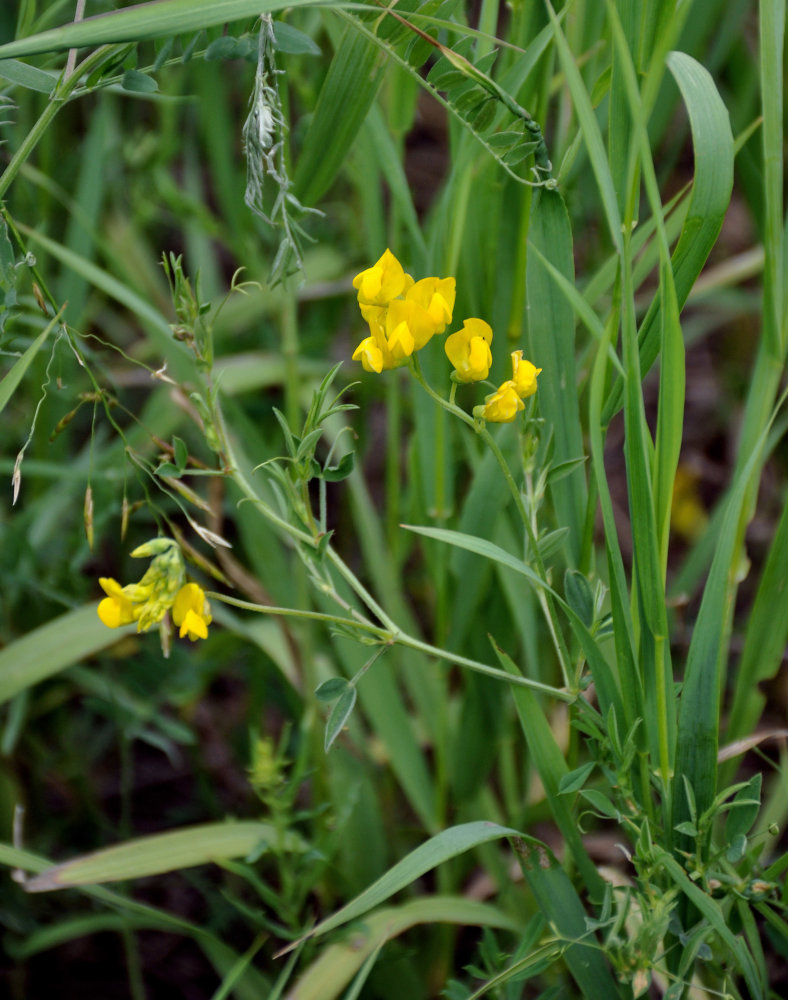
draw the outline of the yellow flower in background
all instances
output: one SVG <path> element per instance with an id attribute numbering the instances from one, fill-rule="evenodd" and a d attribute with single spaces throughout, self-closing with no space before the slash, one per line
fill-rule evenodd
<path id="1" fill-rule="evenodd" d="M 486 397 L 484 406 L 477 408 L 481 417 L 485 420 L 491 422 L 512 422 L 518 413 L 524 409 L 525 405 L 519 395 L 515 384 L 511 379 L 501 385 L 494 393 Z"/>
<path id="2" fill-rule="evenodd" d="M 400 295 L 413 283 L 413 279 L 405 273 L 403 267 L 390 250 L 387 249 L 374 266 L 359 273 L 353 280 L 353 287 L 357 289 L 359 303 L 370 305 L 385 305 Z"/>
<path id="3" fill-rule="evenodd" d="M 98 605 L 97 612 L 100 619 L 107 627 L 115 628 L 135 622 L 133 601 L 121 585 L 111 578 L 99 578 L 99 584 L 107 595 Z"/>
<path id="4" fill-rule="evenodd" d="M 172 608 L 172 616 L 174 624 L 180 627 L 179 635 L 182 639 L 186 634 L 190 640 L 194 641 L 198 638 L 207 639 L 208 627 L 212 620 L 209 603 L 205 598 L 204 591 L 197 583 L 186 583 L 178 592 Z"/>
<path id="5" fill-rule="evenodd" d="M 457 381 L 464 382 L 480 381 L 487 378 L 492 362 L 490 346 L 494 333 L 488 323 L 478 318 L 465 319 L 463 328 L 447 338 L 445 344 L 445 353 L 455 369 L 454 375 Z"/>
<path id="6" fill-rule="evenodd" d="M 537 390 L 537 377 L 543 369 L 535 367 L 530 361 L 523 358 L 523 350 L 518 350 L 511 353 L 513 372 L 512 381 L 520 398 L 524 399 L 534 394 Z"/>

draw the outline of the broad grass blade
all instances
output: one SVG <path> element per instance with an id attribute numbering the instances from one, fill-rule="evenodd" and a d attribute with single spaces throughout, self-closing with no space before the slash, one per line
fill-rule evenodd
<path id="1" fill-rule="evenodd" d="M 543 259 L 549 261 L 569 283 L 574 279 L 572 236 L 569 218 L 562 196 L 557 191 L 538 190 L 533 201 L 530 225 L 530 241 L 540 253 L 527 255 L 527 303 L 528 358 L 542 370 L 539 381 L 539 409 L 553 432 L 555 465 L 583 456 L 583 443 L 580 423 L 575 362 L 575 325 L 572 307 L 545 267 Z M 579 565 L 587 494 L 584 468 L 578 466 L 572 473 L 551 485 L 558 523 L 569 527 L 569 553 L 571 566 Z"/>
<path id="2" fill-rule="evenodd" d="M 0 413 L 2 412 L 40 349 L 47 339 L 52 330 L 60 321 L 60 313 L 51 321 L 6 373 L 0 381 Z"/>
<path id="3" fill-rule="evenodd" d="M 693 58 L 681 52 L 671 52 L 668 58 L 668 66 L 679 87 L 688 112 L 694 149 L 695 169 L 692 194 L 679 240 L 671 257 L 678 308 L 682 308 L 719 234 L 732 191 L 734 146 L 728 113 L 709 72 Z M 646 374 L 656 358 L 660 344 L 660 299 L 657 295 L 640 326 L 639 335 L 642 374 Z M 619 378 L 612 388 L 602 415 L 603 422 L 606 426 L 621 406 L 623 394 L 623 384 Z"/>
<path id="4" fill-rule="evenodd" d="M 452 827 L 437 834 L 411 852 L 391 868 L 375 882 L 338 911 L 316 925 L 304 938 L 312 938 L 320 936 L 362 916 L 426 873 L 454 857 L 494 840 L 518 835 L 518 831 L 491 822 L 477 821 Z M 286 950 L 296 946 L 297 942 Z"/>
<path id="5" fill-rule="evenodd" d="M 230 858 L 244 857 L 273 842 L 281 849 L 296 852 L 308 850 L 305 843 L 297 834 L 289 833 L 282 838 L 281 831 L 268 823 L 254 822 L 208 824 L 139 838 L 65 862 L 43 872 L 27 882 L 24 886 L 28 892 L 42 892 L 74 886 L 117 881 L 154 875 Z"/>
<path id="6" fill-rule="evenodd" d="M 98 15 L 42 32 L 25 39 L 20 39 L 0 46 L 0 59 L 33 55 L 41 53 L 119 42 L 133 42 L 145 39 L 191 32 L 245 18 L 253 18 L 283 9 L 309 5 L 313 0 L 215 0 L 209 3 L 192 0 L 152 0 L 120 10 Z"/>
<path id="7" fill-rule="evenodd" d="M 442 923 L 495 928 L 518 931 L 518 925 L 498 909 L 487 904 L 457 896 L 435 896 L 413 900 L 397 907 L 387 907 L 366 917 L 348 939 L 329 946 L 305 971 L 286 995 L 287 1000 L 334 1000 L 368 960 L 374 960 L 382 945 L 418 925 Z"/>
<path id="8" fill-rule="evenodd" d="M 117 631 L 111 631 L 97 618 L 96 605 L 91 603 L 54 619 L 12 642 L 0 651 L 0 704 L 28 688 L 116 642 L 119 636 L 134 630 L 131 626 Z"/>
<path id="9" fill-rule="evenodd" d="M 539 701 L 534 692 L 522 687 L 512 687 L 511 692 L 529 752 L 544 787 L 548 804 L 591 898 L 601 902 L 604 892 L 604 882 L 590 858 L 582 841 L 576 820 L 569 807 L 569 796 L 558 794 L 561 780 L 569 770 Z M 493 643 L 496 654 L 502 666 L 513 676 L 522 675 L 510 657 Z"/>
<path id="10" fill-rule="evenodd" d="M 718 545 L 704 591 L 701 605 L 688 652 L 684 682 L 679 707 L 675 777 L 676 794 L 673 805 L 673 826 L 690 819 L 689 809 L 683 789 L 685 777 L 693 790 L 699 815 L 710 807 L 716 793 L 720 698 L 727 657 L 722 643 L 728 604 L 732 597 L 731 579 L 738 556 L 738 527 L 753 474 L 760 467 L 761 453 L 768 433 L 765 428 L 747 464 L 739 475 L 729 495 L 719 536 Z"/>
<path id="11" fill-rule="evenodd" d="M 587 926 L 585 909 L 570 880 L 547 846 L 531 838 L 522 837 L 514 839 L 513 844 L 524 875 L 542 913 L 562 938 L 571 943 L 564 953 L 564 961 L 586 1000 L 614 999 L 621 996 L 597 942 Z"/>
<path id="12" fill-rule="evenodd" d="M 306 134 L 294 177 L 294 193 L 303 204 L 315 204 L 328 188 L 345 160 L 347 153 L 375 98 L 382 76 L 382 60 L 378 49 L 361 33 L 351 25 L 345 30 L 326 75 L 311 122 Z"/>

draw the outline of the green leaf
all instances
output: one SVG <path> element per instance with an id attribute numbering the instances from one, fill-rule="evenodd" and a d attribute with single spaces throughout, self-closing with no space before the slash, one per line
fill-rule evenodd
<path id="1" fill-rule="evenodd" d="M 548 847 L 532 838 L 518 837 L 512 842 L 525 878 L 543 915 L 569 945 L 564 952 L 564 961 L 586 1000 L 615 1000 L 621 996 L 594 934 L 588 931 L 585 908 L 566 873 L 561 867 Z"/>
<path id="2" fill-rule="evenodd" d="M 188 461 L 188 449 L 184 441 L 180 438 L 176 436 L 173 436 L 172 441 L 175 463 L 181 471 L 186 467 Z"/>
<path id="3" fill-rule="evenodd" d="M 327 752 L 335 741 L 353 710 L 356 702 L 357 694 L 355 685 L 348 684 L 339 697 L 331 712 L 327 721 L 324 740 L 324 748 Z"/>
<path id="4" fill-rule="evenodd" d="M 98 601 L 69 612 L 31 631 L 0 650 L 0 705 L 21 691 L 32 686 L 117 641 L 119 637 L 133 631 L 134 625 L 115 630 L 108 629 L 99 619 L 96 612 Z"/>
<path id="5" fill-rule="evenodd" d="M 511 689 L 524 737 L 545 790 L 547 801 L 576 866 L 592 897 L 601 899 L 604 893 L 604 884 L 595 866 L 588 855 L 568 803 L 560 795 L 561 784 L 568 775 L 566 762 L 537 697 L 532 691 L 518 686 Z M 520 672 L 510 657 L 493 643 L 493 647 L 502 666 L 513 676 L 520 676 Z"/>
<path id="6" fill-rule="evenodd" d="M 317 699 L 323 702 L 330 702 L 337 698 L 347 690 L 351 685 L 346 679 L 339 677 L 333 677 L 321 683 L 315 691 L 315 695 Z"/>
<path id="7" fill-rule="evenodd" d="M 47 339 L 53 328 L 60 320 L 59 316 L 52 319 L 46 327 L 38 336 L 19 359 L 15 361 L 0 382 L 0 414 L 10 399 L 36 355 Z"/>
<path id="8" fill-rule="evenodd" d="M 593 789 L 581 789 L 579 794 L 598 812 L 604 816 L 620 821 L 620 814 L 618 810 L 608 797 L 608 796 L 601 792 Z"/>
<path id="9" fill-rule="evenodd" d="M 320 55 L 322 51 L 310 36 L 285 22 L 277 20 L 273 22 L 273 28 L 275 39 L 275 49 L 285 53 L 296 55 L 306 54 L 311 55 Z"/>
<path id="10" fill-rule="evenodd" d="M 690 56 L 680 52 L 671 52 L 668 58 L 668 66 L 682 94 L 690 120 L 695 163 L 692 193 L 679 240 L 671 257 L 678 308 L 682 308 L 715 243 L 723 222 L 732 191 L 734 146 L 727 110 L 708 71 Z M 641 374 L 645 376 L 659 353 L 661 334 L 661 298 L 657 294 L 642 322 L 639 331 Z M 603 423 L 606 427 L 622 403 L 623 383 L 618 379 L 611 390 L 602 414 Z"/>
<path id="11" fill-rule="evenodd" d="M 120 42 L 136 42 L 141 40 L 190 32 L 236 20 L 250 18 L 284 9 L 310 5 L 314 0 L 213 0 L 209 3 L 192 0 L 150 0 L 118 11 L 105 13 L 67 24 L 0 46 L 0 59 Z"/>
<path id="12" fill-rule="evenodd" d="M 130 92 L 141 93 L 153 93 L 158 91 L 158 85 L 155 79 L 149 75 L 136 70 L 128 70 L 122 75 L 121 84 L 124 89 Z"/>
<path id="13" fill-rule="evenodd" d="M 294 193 L 302 204 L 315 204 L 329 188 L 346 158 L 349 150 L 376 96 L 382 77 L 382 61 L 376 47 L 352 25 L 344 33 L 331 62 L 318 98 L 314 113 L 306 133 L 294 176 Z"/>
<path id="14" fill-rule="evenodd" d="M 328 482 L 340 482 L 348 478 L 354 470 L 355 464 L 355 452 L 347 452 L 336 466 L 325 466 L 320 471 L 321 478 Z"/>
<path id="15" fill-rule="evenodd" d="M 427 897 L 408 901 L 399 906 L 387 907 L 367 916 L 346 939 L 329 946 L 303 971 L 287 995 L 300 1000 L 336 1000 L 356 973 L 369 961 L 373 961 L 385 943 L 398 937 L 409 929 L 423 924 L 431 926 L 440 923 L 499 928 L 519 933 L 520 925 L 498 909 L 488 904 L 458 896 L 431 895 Z M 354 994 L 345 993 L 345 1000 Z"/>
<path id="16" fill-rule="evenodd" d="M 439 865 L 478 846 L 503 837 L 518 836 L 518 831 L 491 822 L 477 821 L 452 827 L 437 834 L 421 845 L 392 867 L 374 883 L 339 910 L 316 925 L 302 940 L 320 936 L 362 916 Z M 294 947 L 301 942 L 297 942 L 289 947 Z"/>
<path id="17" fill-rule="evenodd" d="M 2 59 L 0 63 L 0 77 L 14 84 L 37 92 L 50 94 L 57 82 L 58 76 L 14 59 Z"/>
<path id="18" fill-rule="evenodd" d="M 291 832 L 284 835 L 273 824 L 256 822 L 228 822 L 202 825 L 134 839 L 57 865 L 43 872 L 27 882 L 24 886 L 28 892 L 40 892 L 75 886 L 131 879 L 173 871 L 230 858 L 245 857 L 259 850 L 261 845 L 276 842 L 278 849 L 300 853 L 307 849 L 305 842 L 297 835 Z"/>
<path id="19" fill-rule="evenodd" d="M 725 832 L 726 841 L 731 844 L 736 840 L 747 835 L 750 831 L 758 815 L 761 801 L 762 774 L 759 772 L 752 776 L 743 788 L 740 788 L 731 804 L 731 808 L 726 819 Z"/>
<path id="20" fill-rule="evenodd" d="M 580 421 L 575 360 L 575 323 L 572 307 L 545 267 L 544 260 L 548 260 L 569 283 L 574 282 L 574 272 L 571 227 L 565 204 L 559 192 L 540 189 L 535 195 L 531 215 L 530 242 L 540 253 L 527 255 L 526 278 L 526 309 L 524 320 L 527 330 L 528 358 L 543 371 L 539 377 L 539 403 L 541 412 L 554 432 L 554 459 L 559 464 L 573 461 L 583 454 L 583 440 Z M 571 563 L 577 566 L 580 556 L 587 490 L 584 469 L 579 464 L 564 477 L 551 481 L 550 488 L 555 505 L 558 522 L 570 529 L 568 549 Z"/>
<path id="21" fill-rule="evenodd" d="M 580 790 L 585 783 L 588 777 L 596 765 L 596 762 L 591 761 L 584 764 L 570 772 L 564 774 L 559 783 L 558 790 L 558 794 L 563 795 L 572 794 Z"/>
<path id="22" fill-rule="evenodd" d="M 564 576 L 564 590 L 567 602 L 589 630 L 593 624 L 595 615 L 595 602 L 593 589 L 585 576 L 577 570 L 567 570 Z"/>
<path id="23" fill-rule="evenodd" d="M 706 584 L 688 652 L 684 680 L 679 707 L 675 779 L 678 788 L 684 783 L 694 794 L 699 815 L 709 808 L 716 794 L 720 699 L 722 679 L 726 666 L 722 643 L 721 623 L 725 620 L 732 571 L 738 558 L 737 544 L 738 526 L 751 478 L 759 465 L 769 426 L 767 425 L 729 494 L 715 554 Z M 674 826 L 686 818 L 687 808 L 686 796 L 677 794 L 674 798 Z"/>

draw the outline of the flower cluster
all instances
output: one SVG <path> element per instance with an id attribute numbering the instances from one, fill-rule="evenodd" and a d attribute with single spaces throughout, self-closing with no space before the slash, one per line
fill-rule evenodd
<path id="1" fill-rule="evenodd" d="M 131 553 L 132 557 L 153 558 L 141 581 L 123 586 L 111 578 L 100 578 L 99 583 L 107 596 L 98 605 L 97 612 L 100 619 L 107 627 L 113 628 L 137 622 L 137 631 L 146 630 L 163 619 L 166 613 L 171 610 L 173 623 L 180 628 L 180 637 L 186 636 L 193 641 L 199 638 L 207 638 L 208 626 L 211 622 L 210 606 L 201 587 L 193 582 L 185 582 L 185 569 L 180 548 L 173 539 L 157 538 L 140 546 Z"/>
<path id="2" fill-rule="evenodd" d="M 434 334 L 443 332 L 451 321 L 455 298 L 455 278 L 429 277 L 415 282 L 388 248 L 375 265 L 357 275 L 353 281 L 362 315 L 369 327 L 371 333 L 358 346 L 353 355 L 353 360 L 360 360 L 365 370 L 378 373 L 399 366 L 416 351 L 424 347 Z"/>
<path id="3" fill-rule="evenodd" d="M 360 310 L 370 329 L 370 335 L 360 342 L 352 356 L 368 371 L 377 373 L 403 365 L 413 353 L 426 345 L 433 335 L 443 333 L 452 320 L 456 291 L 455 278 L 428 277 L 415 282 L 388 248 L 376 264 L 356 276 L 352 284 L 357 290 Z M 478 318 L 467 318 L 461 329 L 445 338 L 445 352 L 454 369 L 451 377 L 456 384 L 487 380 L 492 362 L 491 344 L 494 333 L 489 324 Z M 512 353 L 513 377 L 505 382 L 473 412 L 477 418 L 494 422 L 509 422 L 524 408 L 523 400 L 537 391 L 536 378 L 541 370 L 522 357 L 522 350 Z"/>

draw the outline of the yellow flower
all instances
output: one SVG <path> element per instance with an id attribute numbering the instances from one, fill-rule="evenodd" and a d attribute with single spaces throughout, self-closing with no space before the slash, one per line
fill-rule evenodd
<path id="1" fill-rule="evenodd" d="M 519 395 L 515 383 L 509 379 L 501 385 L 494 393 L 486 397 L 484 406 L 478 408 L 479 414 L 484 420 L 491 422 L 510 422 L 514 420 L 518 412 L 524 409 L 525 405 Z"/>
<path id="2" fill-rule="evenodd" d="M 405 297 L 408 302 L 414 302 L 425 311 L 433 328 L 430 335 L 443 333 L 447 325 L 451 323 L 456 294 L 456 280 L 452 277 L 441 279 L 434 277 L 429 277 L 421 280 L 412 285 L 407 291 Z"/>
<path id="3" fill-rule="evenodd" d="M 136 620 L 132 600 L 117 581 L 111 578 L 99 578 L 99 584 L 107 595 L 98 605 L 97 612 L 102 623 L 111 628 L 115 628 L 131 623 Z"/>
<path id="4" fill-rule="evenodd" d="M 194 641 L 198 638 L 207 639 L 208 627 L 212 620 L 209 603 L 205 598 L 204 591 L 195 583 L 188 583 L 181 587 L 176 596 L 172 609 L 172 616 L 174 624 L 180 627 L 179 635 L 182 639 L 186 634 L 190 640 Z"/>
<path id="5" fill-rule="evenodd" d="M 100 620 L 107 626 L 113 628 L 137 621 L 137 631 L 144 631 L 162 620 L 171 608 L 175 625 L 181 626 L 180 636 L 188 635 L 191 640 L 207 637 L 207 626 L 211 623 L 210 607 L 201 588 L 195 583 L 184 584 L 185 571 L 181 549 L 173 539 L 156 538 L 140 546 L 131 553 L 133 557 L 151 557 L 151 563 L 140 581 L 123 587 L 111 578 L 100 578 L 100 585 L 107 595 L 100 603 L 97 610 Z"/>
<path id="6" fill-rule="evenodd" d="M 400 262 L 387 248 L 376 264 L 355 276 L 353 280 L 353 287 L 358 290 L 358 299 L 359 303 L 371 305 L 385 305 L 403 293 L 407 287 L 413 283 L 413 279 L 405 273 Z"/>
<path id="7" fill-rule="evenodd" d="M 512 381 L 520 398 L 524 399 L 536 393 L 537 389 L 537 377 L 543 369 L 535 367 L 530 361 L 523 359 L 523 350 L 518 350 L 511 353 L 513 372 Z"/>
<path id="8" fill-rule="evenodd" d="M 446 339 L 445 346 L 445 353 L 455 369 L 454 377 L 461 382 L 479 381 L 487 378 L 492 361 L 490 346 L 494 333 L 488 323 L 478 318 L 465 319 L 463 328 Z"/>
<path id="9" fill-rule="evenodd" d="M 373 336 L 368 336 L 357 346 L 351 358 L 356 361 L 361 361 L 363 367 L 366 371 L 371 372 L 380 373 L 386 366 L 384 362 L 384 355 L 378 340 Z"/>

